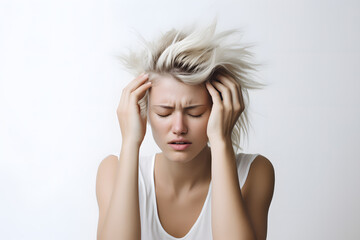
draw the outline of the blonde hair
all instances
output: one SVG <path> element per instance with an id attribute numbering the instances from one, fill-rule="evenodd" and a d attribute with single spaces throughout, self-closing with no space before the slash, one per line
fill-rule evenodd
<path id="1" fill-rule="evenodd" d="M 210 80 L 217 74 L 221 73 L 229 75 L 240 84 L 244 100 L 245 109 L 240 116 L 233 129 L 231 138 L 235 153 L 238 149 L 243 150 L 240 144 L 242 136 L 248 138 L 248 129 L 250 125 L 247 106 L 249 105 L 248 89 L 260 89 L 266 85 L 253 80 L 253 74 L 260 65 L 252 62 L 252 53 L 247 50 L 252 46 L 229 42 L 230 38 L 240 31 L 234 30 L 230 30 L 216 33 L 216 22 L 209 26 L 201 29 L 178 30 L 173 29 L 160 36 L 160 38 L 153 41 L 142 40 L 144 48 L 140 51 L 136 52 L 130 51 L 128 54 L 120 56 L 120 59 L 127 70 L 135 76 L 137 76 L 143 72 L 149 73 L 151 79 L 151 74 L 169 75 L 187 84 L 195 85 L 203 83 Z M 145 97 L 139 102 L 142 114 L 147 115 L 148 92 Z"/>

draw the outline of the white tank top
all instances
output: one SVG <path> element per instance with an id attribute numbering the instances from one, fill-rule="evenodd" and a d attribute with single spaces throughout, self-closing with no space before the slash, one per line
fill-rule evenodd
<path id="1" fill-rule="evenodd" d="M 212 240 L 211 215 L 211 181 L 210 183 L 208 193 L 200 214 L 195 223 L 187 234 L 181 238 L 174 237 L 167 233 L 162 226 L 158 215 L 154 182 L 154 170 L 155 154 L 152 156 L 140 156 L 139 161 L 139 201 L 141 225 L 141 240 L 201 240 Z M 249 169 L 251 164 L 258 154 L 248 154 L 240 153 L 236 155 L 236 160 L 240 187 L 242 188 L 248 175 Z"/>

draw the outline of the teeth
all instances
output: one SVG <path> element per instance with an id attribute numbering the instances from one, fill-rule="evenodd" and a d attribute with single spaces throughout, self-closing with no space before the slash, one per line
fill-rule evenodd
<path id="1" fill-rule="evenodd" d="M 176 142 L 173 144 L 185 144 L 185 142 Z"/>

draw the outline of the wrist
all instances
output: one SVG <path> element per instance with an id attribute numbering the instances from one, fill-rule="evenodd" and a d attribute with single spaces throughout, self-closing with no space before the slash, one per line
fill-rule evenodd
<path id="1" fill-rule="evenodd" d="M 226 138 L 224 137 L 215 137 L 213 138 L 209 138 L 209 142 L 212 147 L 218 146 L 221 147 L 232 146 L 232 142 L 231 137 Z"/>
<path id="2" fill-rule="evenodd" d="M 139 150 L 141 145 L 141 141 L 140 143 L 136 141 L 132 141 L 126 140 L 128 141 L 123 141 L 121 145 L 121 149 L 134 150 Z"/>

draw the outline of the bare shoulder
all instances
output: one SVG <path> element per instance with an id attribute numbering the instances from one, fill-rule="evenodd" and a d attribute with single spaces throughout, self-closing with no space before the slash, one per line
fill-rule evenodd
<path id="1" fill-rule="evenodd" d="M 109 170 L 110 172 L 114 170 L 114 167 L 116 167 L 118 163 L 118 157 L 114 155 L 109 155 L 103 159 L 100 163 L 98 169 L 98 175 L 104 172 L 104 170 L 107 174 Z"/>
<path id="2" fill-rule="evenodd" d="M 253 161 L 250 167 L 248 175 L 245 183 L 242 189 L 242 193 L 245 205 L 247 211 L 257 237 L 257 239 L 266 239 L 267 231 L 268 213 L 270 205 L 272 200 L 274 189 L 275 177 L 275 173 L 274 168 L 270 160 L 263 156 L 259 154 Z"/>
<path id="3" fill-rule="evenodd" d="M 258 177 L 267 179 L 268 180 L 272 180 L 270 179 L 275 178 L 275 171 L 273 165 L 270 160 L 265 157 L 261 155 L 258 155 L 253 161 L 253 162 L 251 165 L 249 175 L 251 171 L 253 173 L 251 174 L 256 174 Z"/>
<path id="4" fill-rule="evenodd" d="M 275 171 L 273 165 L 270 160 L 265 157 L 259 154 L 253 161 L 250 167 L 247 179 L 244 186 L 244 194 L 250 197 L 255 197 L 258 199 L 262 199 L 268 204 L 270 204 L 273 194 L 275 182 Z"/>
<path id="5" fill-rule="evenodd" d="M 110 202 L 116 177 L 116 171 L 118 163 L 118 157 L 114 155 L 109 155 L 103 159 L 99 165 L 96 178 L 96 195 L 98 204 L 99 212 L 98 230 L 97 233 L 99 239 L 100 230 L 102 228 L 107 211 L 109 207 Z"/>
<path id="6" fill-rule="evenodd" d="M 99 206 L 104 204 L 109 201 L 112 193 L 112 189 L 115 181 L 117 165 L 118 165 L 118 157 L 114 155 L 109 155 L 103 159 L 99 165 L 97 173 L 96 182 L 96 193 Z"/>

